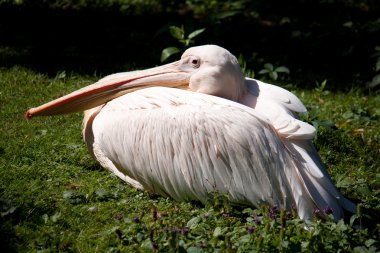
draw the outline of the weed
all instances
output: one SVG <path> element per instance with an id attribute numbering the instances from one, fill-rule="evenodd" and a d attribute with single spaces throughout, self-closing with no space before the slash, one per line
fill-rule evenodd
<path id="1" fill-rule="evenodd" d="M 238 62 L 242 69 L 244 74 L 245 74 L 246 77 L 253 78 L 255 77 L 255 74 L 253 70 L 247 68 L 247 64 L 245 60 L 244 59 L 242 54 L 240 54 L 238 58 Z"/>
<path id="2" fill-rule="evenodd" d="M 380 83 L 380 46 L 376 46 L 375 51 L 377 52 L 371 56 L 376 58 L 375 71 L 376 74 L 375 75 L 372 79 L 367 85 L 369 88 L 373 88 L 379 85 Z"/>
<path id="3" fill-rule="evenodd" d="M 273 64 L 269 63 L 265 63 L 264 66 L 264 68 L 257 73 L 259 74 L 268 76 L 271 80 L 277 80 L 279 76 L 279 73 L 284 73 L 289 74 L 290 72 L 288 68 L 284 66 L 274 67 Z"/>
<path id="4" fill-rule="evenodd" d="M 182 52 L 191 45 L 194 44 L 194 38 L 196 37 L 205 31 L 205 28 L 199 29 L 192 32 L 186 36 L 185 35 L 185 31 L 183 26 L 179 27 L 175 26 L 170 26 L 169 29 L 171 36 L 175 38 L 182 46 L 182 50 L 177 47 L 168 47 L 162 50 L 161 57 L 161 62 L 163 62 L 169 58 L 171 56 Z"/>

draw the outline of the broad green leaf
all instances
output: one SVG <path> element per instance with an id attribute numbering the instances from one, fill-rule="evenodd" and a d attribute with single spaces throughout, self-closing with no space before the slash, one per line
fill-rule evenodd
<path id="1" fill-rule="evenodd" d="M 174 54 L 178 53 L 181 51 L 178 48 L 174 47 L 170 47 L 166 48 L 162 51 L 161 56 L 161 62 L 163 62 L 169 57 Z"/>
<path id="2" fill-rule="evenodd" d="M 205 31 L 206 28 L 201 28 L 203 29 L 199 29 L 192 32 L 188 35 L 188 39 L 192 39 L 200 34 Z"/>
<path id="3" fill-rule="evenodd" d="M 136 238 L 138 242 L 141 242 L 144 238 L 144 233 L 143 232 L 139 232 L 136 234 Z"/>
<path id="4" fill-rule="evenodd" d="M 369 247 L 375 243 L 376 243 L 376 240 L 372 239 L 369 239 L 365 241 L 365 245 L 368 247 Z"/>
<path id="5" fill-rule="evenodd" d="M 251 235 L 247 234 L 248 235 L 243 235 L 243 236 L 239 238 L 239 243 L 249 243 L 251 239 Z"/>
<path id="6" fill-rule="evenodd" d="M 277 67 L 275 70 L 275 72 L 280 72 L 289 74 L 290 72 L 288 68 L 284 66 L 279 66 L 281 67 Z"/>
<path id="7" fill-rule="evenodd" d="M 69 199 L 73 196 L 73 192 L 69 190 L 67 190 L 63 192 L 63 198 L 65 199 Z"/>
<path id="8" fill-rule="evenodd" d="M 58 72 L 56 76 L 56 79 L 59 79 L 57 80 L 61 79 L 65 79 L 66 77 L 66 72 L 64 71 L 60 71 L 62 72 Z"/>
<path id="9" fill-rule="evenodd" d="M 45 223 L 47 223 L 49 219 L 49 216 L 47 214 L 43 214 L 42 216 L 42 220 L 43 219 Z"/>
<path id="10" fill-rule="evenodd" d="M 353 226 L 354 223 L 357 218 L 357 215 L 355 214 L 351 216 L 350 221 L 350 226 Z"/>
<path id="11" fill-rule="evenodd" d="M 219 20 L 229 17 L 233 16 L 239 13 L 239 11 L 226 11 L 219 13 L 216 15 L 216 19 L 220 19 Z"/>
<path id="12" fill-rule="evenodd" d="M 194 246 L 190 246 L 192 247 L 187 248 L 187 253 L 201 253 L 203 252 L 202 248 Z"/>
<path id="13" fill-rule="evenodd" d="M 273 71 L 274 69 L 273 65 L 270 63 L 266 63 L 265 65 L 264 63 L 264 68 L 270 71 Z"/>
<path id="14" fill-rule="evenodd" d="M 198 223 L 201 219 L 200 217 L 195 217 L 191 219 L 187 222 L 187 228 L 188 226 L 191 230 L 192 229 L 196 227 L 197 227 Z"/>
<path id="15" fill-rule="evenodd" d="M 263 69 L 259 71 L 258 74 L 265 74 L 271 72 L 267 69 Z"/>
<path id="16" fill-rule="evenodd" d="M 379 74 L 375 76 L 370 83 L 369 86 L 370 87 L 372 88 L 380 84 L 380 74 Z"/>
<path id="17" fill-rule="evenodd" d="M 269 75 L 271 79 L 276 80 L 277 80 L 278 76 L 277 72 L 269 72 Z"/>
<path id="18" fill-rule="evenodd" d="M 173 37 L 179 40 L 183 40 L 185 36 L 184 35 L 184 29 L 183 27 L 171 26 L 170 25 L 169 30 L 170 32 Z"/>
<path id="19" fill-rule="evenodd" d="M 336 186 L 339 188 L 347 188 L 351 187 L 353 182 L 352 181 L 350 178 L 342 174 L 341 174 L 337 176 L 336 177 Z"/>
<path id="20" fill-rule="evenodd" d="M 142 242 L 140 248 L 141 246 L 141 249 L 145 252 L 152 252 L 153 250 L 152 243 L 149 237 L 148 239 L 146 239 Z"/>
<path id="21" fill-rule="evenodd" d="M 305 249 L 309 247 L 309 242 L 308 241 L 304 241 L 302 242 L 301 243 L 301 247 Z"/>
<path id="22" fill-rule="evenodd" d="M 0 216 L 3 217 L 7 215 L 12 214 L 16 209 L 16 207 L 14 206 L 12 206 L 5 211 L 6 212 L 2 212 L 1 211 Z"/>
<path id="23" fill-rule="evenodd" d="M 106 190 L 102 188 L 100 188 L 95 191 L 95 192 L 97 199 L 103 201 L 107 200 L 113 197 L 111 193 Z"/>
<path id="24" fill-rule="evenodd" d="M 343 26 L 350 28 L 353 26 L 353 22 L 352 21 L 348 21 L 344 23 L 343 22 Z"/>
<path id="25" fill-rule="evenodd" d="M 191 39 L 187 39 L 185 40 L 181 40 L 180 42 L 186 46 L 184 47 L 188 47 L 190 45 L 191 41 Z"/>
<path id="26" fill-rule="evenodd" d="M 251 215 L 253 214 L 253 209 L 251 208 L 246 208 L 241 212 Z"/>
<path id="27" fill-rule="evenodd" d="M 223 235 L 221 227 L 216 227 L 213 234 L 214 237 L 218 237 L 222 235 Z"/>
<path id="28" fill-rule="evenodd" d="M 242 69 L 243 69 L 243 73 L 246 67 L 246 61 L 244 59 L 242 54 L 240 54 L 238 58 L 238 62 Z"/>
<path id="29" fill-rule="evenodd" d="M 55 222 L 53 223 L 57 222 L 61 215 L 61 212 L 57 212 L 52 216 L 51 217 L 52 222 Z"/>
<path id="30" fill-rule="evenodd" d="M 323 91 L 324 90 L 326 86 L 327 82 L 326 78 L 321 84 L 320 87 Z"/>
<path id="31" fill-rule="evenodd" d="M 376 65 L 376 72 L 380 70 L 380 56 L 377 60 Z"/>
<path id="32" fill-rule="evenodd" d="M 358 246 L 353 249 L 353 253 L 364 253 L 364 252 L 368 253 L 368 251 L 366 247 L 362 246 Z"/>
<path id="33" fill-rule="evenodd" d="M 333 129 L 335 127 L 335 123 L 333 121 L 329 120 L 316 120 L 318 121 L 318 125 L 322 126 L 329 129 Z"/>

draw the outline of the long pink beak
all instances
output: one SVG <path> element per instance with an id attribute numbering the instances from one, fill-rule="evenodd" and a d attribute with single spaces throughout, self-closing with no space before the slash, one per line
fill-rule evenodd
<path id="1" fill-rule="evenodd" d="M 30 108 L 26 113 L 26 118 L 28 119 L 32 117 L 62 114 L 83 111 L 103 104 L 115 98 L 125 94 L 139 89 L 156 86 L 160 86 L 180 88 L 185 88 L 185 85 L 188 85 L 190 76 L 189 74 L 178 69 L 178 62 L 166 64 L 166 65 L 145 70 L 120 73 L 107 76 L 104 78 L 93 84 L 80 89 L 69 94 L 34 108 Z"/>

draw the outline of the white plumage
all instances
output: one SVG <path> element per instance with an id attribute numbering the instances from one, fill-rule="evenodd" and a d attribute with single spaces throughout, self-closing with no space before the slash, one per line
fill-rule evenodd
<path id="1" fill-rule="evenodd" d="M 107 77 L 94 84 L 92 89 L 86 88 L 58 100 L 28 111 L 27 116 L 56 114 L 74 111 L 72 104 L 78 105 L 83 110 L 102 104 L 85 112 L 83 135 L 90 151 L 103 166 L 134 187 L 174 198 L 179 201 L 198 200 L 205 202 L 211 193 L 216 192 L 226 194 L 233 203 L 257 206 L 267 204 L 289 209 L 293 206 L 297 208 L 300 217 L 307 220 L 311 218 L 315 209 L 332 208 L 335 219 L 343 218 L 343 208 L 355 213 L 355 205 L 343 197 L 333 184 L 311 142 L 315 134 L 314 127 L 295 118 L 294 112 L 306 112 L 305 106 L 296 96 L 282 88 L 244 77 L 235 57 L 226 50 L 216 46 L 203 46 L 190 49 L 184 54 L 179 62 L 159 68 L 139 72 L 121 73 Z M 164 85 L 172 87 L 182 87 L 185 81 L 189 90 L 159 87 L 135 90 L 143 86 L 156 86 L 158 77 L 165 77 Z M 112 96 L 109 89 L 87 96 L 105 85 L 111 88 Z M 104 104 L 104 92 L 112 99 Z M 180 75 L 180 81 L 172 81 L 174 75 Z M 125 89 L 135 91 L 126 94 Z M 85 103 L 91 103 L 86 109 Z M 174 67 L 175 71 L 167 71 Z M 94 103 L 100 97 L 100 102 Z"/>

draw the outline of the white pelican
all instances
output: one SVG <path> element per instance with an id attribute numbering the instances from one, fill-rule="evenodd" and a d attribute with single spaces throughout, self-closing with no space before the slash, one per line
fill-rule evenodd
<path id="1" fill-rule="evenodd" d="M 102 166 L 114 173 L 131 186 L 178 200 L 199 200 L 205 203 L 209 194 L 215 192 L 226 194 L 232 203 L 257 206 L 267 204 L 289 209 L 295 206 L 301 219 L 310 220 L 317 209 L 331 208 L 335 219 L 342 218 L 344 209 L 355 213 L 355 205 L 341 195 L 332 182 L 311 142 L 315 132 L 314 127 L 297 119 L 293 113 L 307 111 L 301 101 L 293 94 L 279 87 L 245 77 L 235 57 L 225 49 L 214 45 L 206 45 L 188 49 L 177 62 L 146 70 L 113 74 L 77 91 L 27 111 L 26 117 L 61 114 L 85 110 L 83 137 L 90 151 Z"/>

